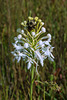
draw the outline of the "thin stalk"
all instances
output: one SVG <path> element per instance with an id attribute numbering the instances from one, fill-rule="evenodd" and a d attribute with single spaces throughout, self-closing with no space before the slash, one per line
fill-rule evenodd
<path id="1" fill-rule="evenodd" d="M 44 100 L 46 100 L 45 97 L 45 84 L 44 86 L 44 92 L 43 97 L 44 95 Z"/>
<path id="2" fill-rule="evenodd" d="M 38 95 L 40 92 L 40 88 L 38 88 Z M 39 74 L 38 76 L 38 82 L 40 79 Z M 40 100 L 40 94 L 38 97 L 38 100 Z M 40 87 L 39 83 L 38 86 L 39 87 Z"/>
<path id="3" fill-rule="evenodd" d="M 8 100 L 8 86 L 6 86 L 6 91 L 5 96 L 5 100 Z"/>
<path id="4" fill-rule="evenodd" d="M 30 100 L 32 100 L 33 89 L 33 85 L 34 73 L 34 64 L 32 64 L 31 71 L 31 83 L 30 94 Z"/>

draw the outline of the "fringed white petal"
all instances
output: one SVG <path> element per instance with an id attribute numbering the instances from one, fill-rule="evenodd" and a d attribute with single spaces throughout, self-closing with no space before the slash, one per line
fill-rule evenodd
<path id="1" fill-rule="evenodd" d="M 46 28 L 42 27 L 41 31 L 44 32 L 46 32 Z"/>
<path id="2" fill-rule="evenodd" d="M 30 69 L 31 67 L 31 62 L 29 62 L 27 68 Z"/>
<path id="3" fill-rule="evenodd" d="M 36 53 L 36 54 L 39 58 L 41 64 L 43 67 L 43 59 L 39 51 L 38 50 L 34 52 Z"/>

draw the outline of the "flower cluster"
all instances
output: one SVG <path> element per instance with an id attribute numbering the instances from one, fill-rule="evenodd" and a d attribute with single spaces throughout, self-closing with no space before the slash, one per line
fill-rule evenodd
<path id="1" fill-rule="evenodd" d="M 20 33 L 17 37 L 14 38 L 15 42 L 16 43 L 13 43 L 14 48 L 15 48 L 13 52 L 11 53 L 15 56 L 15 60 L 16 58 L 18 63 L 21 59 L 22 56 L 23 60 L 25 60 L 28 64 L 27 68 L 30 69 L 32 64 L 35 63 L 36 65 L 37 66 L 38 66 L 38 62 L 39 60 L 42 66 L 44 65 L 44 59 L 48 58 L 49 60 L 53 61 L 54 57 L 52 54 L 53 48 L 55 47 L 52 47 L 50 43 L 51 41 L 51 35 L 49 32 L 45 37 L 46 32 L 46 28 L 43 27 L 44 23 L 43 24 L 42 20 L 37 17 L 33 18 L 32 17 L 28 17 L 28 21 L 25 21 L 20 24 L 25 28 L 23 30 L 19 29 L 16 31 Z"/>

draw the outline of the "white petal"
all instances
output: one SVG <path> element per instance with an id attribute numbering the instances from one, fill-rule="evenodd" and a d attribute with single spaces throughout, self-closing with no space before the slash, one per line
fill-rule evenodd
<path id="1" fill-rule="evenodd" d="M 35 36 L 35 32 L 32 32 L 32 36 Z"/>
<path id="2" fill-rule="evenodd" d="M 39 45 L 42 45 L 43 43 L 41 39 L 39 42 Z"/>
<path id="3" fill-rule="evenodd" d="M 42 27 L 41 31 L 44 32 L 46 32 L 46 28 Z"/>
<path id="4" fill-rule="evenodd" d="M 51 52 L 51 57 L 54 58 L 54 57 Z"/>
<path id="5" fill-rule="evenodd" d="M 20 33 L 18 36 L 18 39 L 21 39 L 22 37 L 22 35 Z"/>
<path id="6" fill-rule="evenodd" d="M 54 61 L 53 58 L 49 57 L 48 58 L 49 60 L 53 62 Z"/>
<path id="7" fill-rule="evenodd" d="M 39 44 L 42 48 L 46 45 L 45 44 L 44 45 L 42 40 L 40 40 L 39 43 Z"/>
<path id="8" fill-rule="evenodd" d="M 29 61 L 27 68 L 30 69 L 31 65 L 31 63 Z"/>
<path id="9" fill-rule="evenodd" d="M 35 51 L 35 52 L 39 58 L 40 60 L 41 65 L 43 66 L 43 59 L 39 51 Z"/>
<path id="10" fill-rule="evenodd" d="M 49 41 L 44 41 L 42 42 L 46 44 L 46 45 L 50 46 L 50 45 Z"/>
<path id="11" fill-rule="evenodd" d="M 51 42 L 51 34 L 47 34 L 48 41 Z"/>
<path id="12" fill-rule="evenodd" d="M 48 49 L 45 53 L 46 56 L 50 56 L 50 51 Z"/>
<path id="13" fill-rule="evenodd" d="M 21 46 L 16 46 L 16 48 L 17 50 L 22 49 L 24 48 Z"/>
<path id="14" fill-rule="evenodd" d="M 15 56 L 16 56 L 18 55 L 14 52 L 10 52 Z"/>
<path id="15" fill-rule="evenodd" d="M 28 43 L 25 43 L 24 46 L 26 48 L 30 47 L 29 46 Z"/>
<path id="16" fill-rule="evenodd" d="M 21 59 L 21 57 L 18 57 L 17 61 L 18 63 Z"/>
<path id="17" fill-rule="evenodd" d="M 42 25 L 44 25 L 44 22 L 41 22 Z"/>
<path id="18" fill-rule="evenodd" d="M 19 52 L 19 56 L 22 57 L 23 55 L 23 54 Z"/>
<path id="19" fill-rule="evenodd" d="M 21 34 L 25 33 L 24 32 L 24 30 L 21 30 Z"/>
<path id="20" fill-rule="evenodd" d="M 37 68 L 37 64 L 36 66 L 36 71 L 38 76 L 39 74 Z"/>
<path id="21" fill-rule="evenodd" d="M 47 37 L 51 39 L 51 34 L 47 34 Z"/>
<path id="22" fill-rule="evenodd" d="M 14 48 L 18 50 L 20 49 L 24 49 L 23 48 L 21 45 L 17 45 L 13 43 Z"/>

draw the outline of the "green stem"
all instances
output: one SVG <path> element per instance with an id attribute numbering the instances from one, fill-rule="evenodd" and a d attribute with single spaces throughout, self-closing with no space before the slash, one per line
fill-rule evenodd
<path id="1" fill-rule="evenodd" d="M 44 86 L 44 100 L 45 100 L 45 84 Z"/>
<path id="2" fill-rule="evenodd" d="M 38 95 L 40 92 L 40 88 L 38 88 Z M 39 74 L 38 76 L 38 82 L 40 80 Z M 40 100 L 40 94 L 38 97 L 38 100 Z M 38 83 L 38 87 L 40 87 L 39 83 Z"/>
<path id="3" fill-rule="evenodd" d="M 34 73 L 34 63 L 31 68 L 31 83 L 30 94 L 30 100 L 32 100 L 33 89 L 33 85 Z"/>

